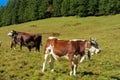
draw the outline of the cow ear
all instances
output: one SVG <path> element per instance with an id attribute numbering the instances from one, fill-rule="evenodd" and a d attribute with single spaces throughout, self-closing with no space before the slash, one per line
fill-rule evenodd
<path id="1" fill-rule="evenodd" d="M 93 37 L 90 37 L 90 40 L 93 40 Z"/>
<path id="2" fill-rule="evenodd" d="M 90 40 L 95 40 L 96 42 L 96 38 L 90 37 Z"/>
<path id="3" fill-rule="evenodd" d="M 93 39 L 96 41 L 96 38 Z"/>

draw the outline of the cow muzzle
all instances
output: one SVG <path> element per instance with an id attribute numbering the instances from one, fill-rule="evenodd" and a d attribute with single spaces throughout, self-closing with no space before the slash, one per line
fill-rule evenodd
<path id="1" fill-rule="evenodd" d="M 97 54 L 101 52 L 101 49 L 96 49 L 95 52 Z"/>
<path id="2" fill-rule="evenodd" d="M 12 33 L 10 32 L 9 31 L 8 36 L 12 37 Z"/>

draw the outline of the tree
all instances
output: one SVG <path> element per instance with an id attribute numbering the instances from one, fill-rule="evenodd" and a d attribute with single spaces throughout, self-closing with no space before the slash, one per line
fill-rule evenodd
<path id="1" fill-rule="evenodd" d="M 109 0 L 109 1 L 106 8 L 106 14 L 116 14 L 117 12 L 117 4 L 118 0 Z"/>
<path id="2" fill-rule="evenodd" d="M 25 15 L 25 21 L 29 21 L 36 20 L 36 11 L 35 13 L 37 6 L 36 8 L 37 1 L 35 0 L 26 0 L 26 4 L 27 3 L 25 8 L 25 12 L 24 17 Z"/>
<path id="3" fill-rule="evenodd" d="M 41 0 L 41 4 L 38 10 L 39 14 L 37 15 L 39 15 L 39 19 L 42 19 L 47 17 L 46 12 L 47 9 L 49 5 L 49 1 L 47 0 Z"/>
<path id="4" fill-rule="evenodd" d="M 78 1 L 76 0 L 70 0 L 70 9 L 69 14 L 72 16 L 77 15 L 77 13 Z"/>
<path id="5" fill-rule="evenodd" d="M 0 28 L 2 25 L 2 16 L 4 11 L 4 7 L 0 7 Z"/>
<path id="6" fill-rule="evenodd" d="M 18 6 L 18 23 L 21 23 L 26 21 L 25 17 L 26 13 L 25 15 L 25 9 L 27 5 L 27 1 L 25 0 L 18 0 L 19 5 Z"/>
<path id="7" fill-rule="evenodd" d="M 116 9 L 117 7 L 116 11 L 118 12 L 115 13 L 120 13 L 120 0 L 117 0 Z"/>
<path id="8" fill-rule="evenodd" d="M 99 3 L 98 5 L 99 1 L 100 0 L 89 0 L 88 7 L 88 15 L 92 16 L 97 15 L 98 11 L 98 7 Z"/>
<path id="9" fill-rule="evenodd" d="M 13 3 L 13 7 L 11 11 L 11 24 L 15 24 L 18 23 L 18 14 L 17 16 L 18 12 L 18 4 L 19 6 L 18 0 L 14 0 Z"/>
<path id="10" fill-rule="evenodd" d="M 106 15 L 107 12 L 106 11 L 107 6 L 108 2 L 108 0 L 100 0 L 99 3 L 99 9 L 98 7 L 99 11 L 98 14 L 101 15 Z"/>
<path id="11" fill-rule="evenodd" d="M 78 0 L 79 5 L 78 10 L 78 15 L 82 17 L 84 17 L 88 15 L 88 4 L 89 0 Z"/>
<path id="12" fill-rule="evenodd" d="M 36 19 L 39 19 L 39 9 L 41 5 L 42 0 L 36 0 L 36 9 L 35 10 L 36 14 L 35 12 Z"/>
<path id="13" fill-rule="evenodd" d="M 14 0 L 10 0 L 8 3 L 8 4 L 4 9 L 3 15 L 2 16 L 2 20 L 1 18 L 2 22 L 1 23 L 6 26 L 7 25 L 11 25 L 12 23 L 12 16 L 13 18 L 12 14 L 16 13 L 13 11 L 14 4 Z"/>
<path id="14" fill-rule="evenodd" d="M 70 0 L 63 0 L 61 8 L 61 14 L 64 16 L 68 16 L 69 15 L 70 5 Z"/>
<path id="15" fill-rule="evenodd" d="M 53 0 L 53 7 L 54 11 L 53 16 L 61 16 L 61 5 L 63 0 Z"/>

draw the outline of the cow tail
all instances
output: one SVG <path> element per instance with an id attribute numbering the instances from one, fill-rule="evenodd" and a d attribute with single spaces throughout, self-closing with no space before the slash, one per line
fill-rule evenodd
<path id="1" fill-rule="evenodd" d="M 42 41 L 42 35 L 40 38 L 40 45 L 43 46 Z"/>

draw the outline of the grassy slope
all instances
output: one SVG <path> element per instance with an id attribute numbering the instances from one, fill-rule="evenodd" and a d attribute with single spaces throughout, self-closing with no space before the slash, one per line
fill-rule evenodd
<path id="1" fill-rule="evenodd" d="M 116 15 L 114 16 L 91 17 L 84 18 L 72 17 L 67 17 L 51 18 L 42 20 L 34 21 L 17 25 L 13 25 L 5 27 L 0 28 L 0 40 L 3 42 L 1 47 L 0 48 L 0 79 L 7 80 L 116 80 L 120 79 L 120 69 L 119 71 L 120 65 L 119 57 L 120 55 L 120 41 L 120 15 Z M 47 66 L 47 71 L 44 73 L 41 72 L 43 55 L 44 44 L 47 37 L 51 35 L 51 33 L 58 33 L 60 34 L 59 38 L 62 39 L 76 39 L 74 38 L 83 39 L 89 39 L 89 37 L 95 37 L 99 43 L 102 50 L 101 54 L 96 55 L 92 56 L 91 60 L 89 61 L 85 61 L 81 64 L 79 64 L 78 68 L 78 72 L 76 77 L 72 76 L 71 78 L 69 75 L 69 64 L 67 60 L 55 61 L 55 66 L 56 72 L 52 73 L 50 71 L 48 63 Z M 32 51 L 30 54 L 27 49 L 27 48 L 24 47 L 22 51 L 20 51 L 18 45 L 16 50 L 11 50 L 10 47 L 10 37 L 7 36 L 7 33 L 13 29 L 19 31 L 27 32 L 32 33 L 42 33 L 43 35 L 43 47 L 41 47 L 41 52 L 39 53 Z"/>

